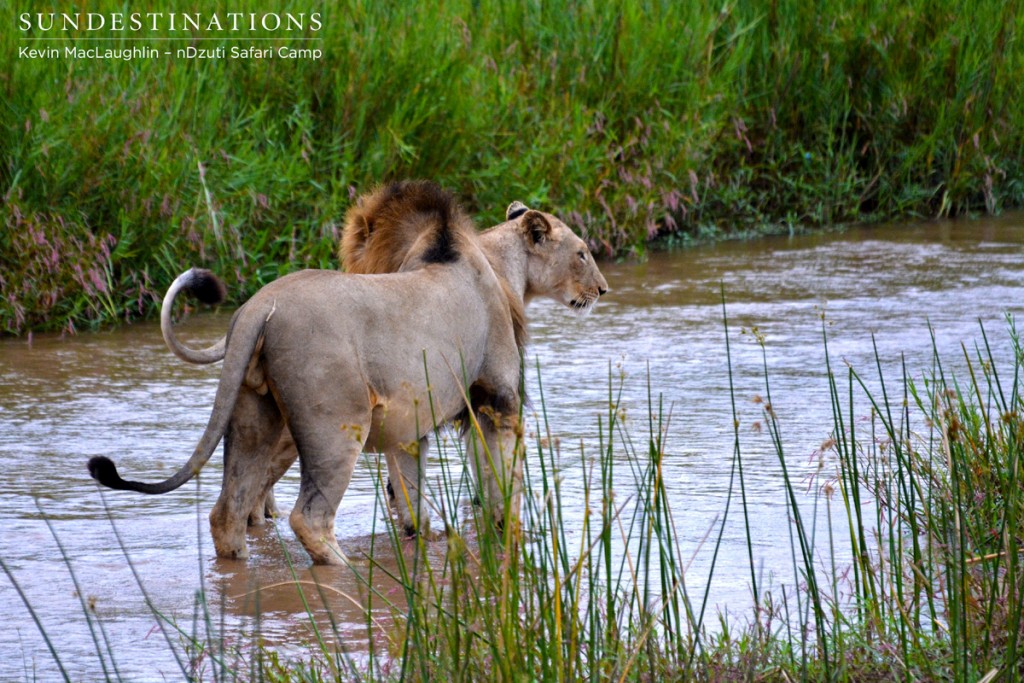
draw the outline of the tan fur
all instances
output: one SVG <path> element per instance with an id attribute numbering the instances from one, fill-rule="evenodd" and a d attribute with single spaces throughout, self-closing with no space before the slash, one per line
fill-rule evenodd
<path id="1" fill-rule="evenodd" d="M 360 197 L 347 213 L 338 252 L 339 261 L 347 273 L 380 274 L 398 271 L 415 245 L 430 228 L 430 216 L 410 209 L 410 205 L 386 204 L 390 194 L 387 186 L 380 186 Z M 492 241 L 484 239 L 479 242 L 479 246 L 498 276 L 507 295 L 517 342 L 520 348 L 524 348 L 528 338 L 527 323 L 522 291 L 517 294 L 509 284 L 501 255 L 491 250 Z M 529 223 L 541 218 L 557 228 L 559 235 L 572 231 L 553 215 L 529 210 L 525 204 L 515 200 L 506 209 L 506 218 L 515 215 L 516 219 L 505 222 Z M 590 264 L 597 277 L 590 273 L 591 279 L 604 281 L 591 257 Z M 581 241 L 571 246 L 584 249 Z M 606 289 L 606 283 L 600 287 Z"/>
<path id="2" fill-rule="evenodd" d="M 400 203 L 388 201 L 393 195 L 388 186 L 379 186 L 370 192 L 360 197 L 347 212 L 338 251 L 339 263 L 346 272 L 360 274 L 378 274 L 398 272 L 416 244 L 430 228 L 431 216 L 413 209 L 409 200 Z M 521 298 L 505 288 L 518 345 L 524 349 L 527 339 L 527 322 Z M 415 188 L 423 181 L 406 181 Z M 515 202 L 510 207 L 523 205 L 519 202 Z"/>
<path id="3" fill-rule="evenodd" d="M 362 259 L 379 267 L 388 259 L 375 233 L 386 215 L 398 226 L 411 207 L 433 219 L 415 221 L 419 229 L 402 238 L 400 273 L 367 276 L 308 270 L 293 274 L 261 288 L 234 316 L 224 349 L 224 365 L 210 422 L 191 459 L 173 477 L 157 485 L 123 481 L 109 459 L 97 458 L 89 464 L 94 476 L 107 486 L 161 494 L 189 480 L 205 463 L 226 434 L 224 486 L 210 517 L 215 548 L 221 557 L 246 557 L 245 530 L 248 515 L 294 459 L 282 445 L 289 432 L 303 462 L 301 491 L 290 519 L 293 529 L 316 563 L 344 561 L 333 531 L 334 517 L 361 449 L 384 453 L 397 496 L 396 513 L 407 531 L 426 531 L 430 520 L 418 487 L 434 415 L 445 422 L 463 411 L 468 395 L 478 418 L 479 432 L 470 431 L 467 451 L 483 503 L 493 517 L 503 519 L 506 498 L 513 518 L 518 514 L 521 456 L 516 440 L 515 414 L 519 398 L 520 343 L 513 325 L 527 299 L 544 295 L 578 310 L 588 310 L 608 287 L 581 240 L 553 216 L 530 211 L 479 235 L 456 205 L 417 194 L 437 186 L 390 194 L 371 214 L 365 204 Z M 394 202 L 410 202 L 398 211 Z M 424 369 L 430 376 L 429 397 Z"/>

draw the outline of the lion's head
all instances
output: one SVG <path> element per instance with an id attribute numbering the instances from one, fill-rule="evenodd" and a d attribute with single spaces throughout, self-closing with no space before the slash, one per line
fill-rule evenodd
<path id="1" fill-rule="evenodd" d="M 608 285 L 587 246 L 569 227 L 556 217 L 550 214 L 530 209 L 520 202 L 512 202 L 507 211 L 507 222 L 514 224 L 526 243 L 527 259 L 524 296 L 526 302 L 536 295 L 547 296 L 581 313 L 589 312 L 597 301 L 608 289 Z"/>

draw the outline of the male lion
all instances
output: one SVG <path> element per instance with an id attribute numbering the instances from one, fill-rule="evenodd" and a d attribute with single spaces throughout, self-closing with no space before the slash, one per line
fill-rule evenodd
<path id="1" fill-rule="evenodd" d="M 356 275 L 325 271 L 304 271 L 286 276 L 262 288 L 234 314 L 223 350 L 224 364 L 210 421 L 190 460 L 173 476 L 157 485 L 122 480 L 110 459 L 100 456 L 89 461 L 91 475 L 107 487 L 162 494 L 185 484 L 208 461 L 221 437 L 225 438 L 224 485 L 210 517 L 215 549 L 221 557 L 246 557 L 245 528 L 250 511 L 283 470 L 271 457 L 287 424 L 302 464 L 300 492 L 289 522 L 315 563 L 337 563 L 345 561 L 334 534 L 334 518 L 361 449 L 385 453 L 389 474 L 405 504 L 396 506 L 405 528 L 425 532 L 430 521 L 419 493 L 428 435 L 436 420 L 450 421 L 470 403 L 484 446 L 479 458 L 470 457 L 483 505 L 498 520 L 518 514 L 521 459 L 516 437 L 521 355 L 515 332 L 513 309 L 528 297 L 545 295 L 574 308 L 590 308 L 607 286 L 580 239 L 561 223 L 552 224 L 540 212 L 528 212 L 488 239 L 507 267 L 505 280 L 496 275 L 468 218 L 449 195 L 432 183 L 419 182 L 391 188 L 392 201 L 405 202 L 417 212 L 432 217 L 430 226 L 411 244 L 397 274 Z M 212 275 L 193 270 L 181 276 L 189 289 L 211 281 Z"/>
<path id="2" fill-rule="evenodd" d="M 415 194 L 412 190 L 425 181 L 403 181 L 381 187 L 358 198 L 347 213 L 339 248 L 339 259 L 346 272 L 364 274 L 397 272 L 416 243 L 432 229 L 433 217 L 419 210 L 407 199 Z M 515 272 L 515 260 L 506 262 L 502 236 L 523 228 L 522 222 L 529 210 L 521 201 L 514 201 L 507 207 L 505 224 L 498 225 L 479 235 L 478 245 L 507 291 L 517 342 L 522 350 L 526 340 L 526 321 L 522 305 L 534 296 L 538 287 L 533 285 L 518 293 L 511 291 L 509 276 L 518 281 L 523 274 Z M 161 313 L 161 329 L 167 346 L 180 358 L 190 363 L 205 364 L 219 361 L 224 357 L 225 337 L 204 349 L 192 349 L 181 344 L 174 334 L 171 316 L 174 301 L 180 291 L 186 291 L 206 303 L 215 304 L 223 300 L 226 291 L 190 270 L 174 281 L 165 296 Z M 270 457 L 272 481 L 265 487 L 265 495 L 258 500 L 249 517 L 249 525 L 256 526 L 264 524 L 266 518 L 278 517 L 272 486 L 289 468 L 298 456 L 286 425 Z M 599 295 L 607 287 L 595 264 L 578 241 L 566 240 L 561 243 L 562 256 L 548 264 L 552 272 L 558 273 L 561 267 L 567 275 L 581 268 L 586 271 L 572 276 L 584 282 L 599 282 Z M 551 214 L 540 213 L 562 235 L 572 232 L 561 221 Z M 396 503 L 393 487 L 388 483 L 389 503 L 394 507 Z M 405 526 L 407 535 L 415 532 L 415 527 Z M 585 298 L 575 303 L 586 308 Z"/>

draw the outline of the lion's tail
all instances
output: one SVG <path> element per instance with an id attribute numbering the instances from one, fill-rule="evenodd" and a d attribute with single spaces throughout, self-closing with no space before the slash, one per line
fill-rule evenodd
<path id="1" fill-rule="evenodd" d="M 204 269 L 191 268 L 177 277 L 170 286 L 163 300 L 161 312 L 161 330 L 166 344 L 175 355 L 184 361 L 197 364 L 208 364 L 223 360 L 225 353 L 226 337 L 223 337 L 212 345 L 201 349 L 194 349 L 184 346 L 174 334 L 171 316 L 175 299 L 180 292 L 184 291 L 206 304 L 217 304 L 222 302 L 226 295 L 226 289 L 222 281 L 211 272 Z"/>
<path id="2" fill-rule="evenodd" d="M 205 430 L 188 461 L 171 477 L 161 482 L 151 483 L 124 480 L 119 474 L 113 461 L 105 456 L 95 456 L 88 461 L 88 468 L 91 476 L 104 486 L 118 490 L 128 490 L 151 494 L 163 494 L 178 488 L 193 478 L 209 460 L 226 431 L 251 357 L 255 353 L 270 313 L 259 305 L 246 305 L 240 310 L 233 322 L 231 341 L 227 348 L 212 412 Z M 245 325 L 245 318 L 256 318 Z"/>

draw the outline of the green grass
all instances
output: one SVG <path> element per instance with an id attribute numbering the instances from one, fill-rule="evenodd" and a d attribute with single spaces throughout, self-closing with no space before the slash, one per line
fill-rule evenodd
<path id="1" fill-rule="evenodd" d="M 326 586 L 295 585 L 304 594 L 314 634 L 308 657 L 288 661 L 254 635 L 251 642 L 226 644 L 200 586 L 192 630 L 154 612 L 184 677 L 196 680 L 321 681 L 333 680 L 756 681 L 941 681 L 1016 680 L 1023 671 L 1019 653 L 1024 583 L 1019 547 L 1024 509 L 1019 481 L 1024 431 L 1023 349 L 1012 318 L 993 351 L 984 328 L 976 348 L 963 348 L 963 358 L 942 359 L 936 350 L 922 378 L 884 376 L 881 367 L 837 371 L 827 356 L 820 380 L 828 383 L 833 408 L 830 439 L 820 448 L 822 465 L 809 495 L 797 495 L 782 426 L 771 403 L 769 350 L 765 348 L 763 424 L 778 457 L 778 472 L 789 513 L 793 576 L 760 586 L 749 525 L 745 524 L 753 603 L 748 609 L 730 603 L 730 618 L 711 610 L 708 597 L 719 566 L 719 548 L 730 516 L 749 516 L 739 440 L 734 445 L 727 501 L 699 551 L 711 557 L 704 588 L 687 586 L 687 560 L 679 553 L 680 493 L 667 487 L 661 473 L 670 421 L 652 387 L 648 392 L 648 423 L 623 422 L 622 379 L 610 375 L 607 411 L 596 418 L 595 449 L 560 444 L 547 421 L 541 387 L 538 418 L 530 425 L 522 526 L 497 534 L 476 510 L 459 503 L 473 495 L 460 445 L 442 464 L 434 506 L 446 526 L 446 553 L 408 552 L 392 525 L 376 531 L 378 545 L 398 561 L 397 569 L 372 561 L 360 570 L 365 582 L 368 653 L 352 658 L 332 617 L 330 629 L 316 629 Z M 106 677 L 120 679 L 100 618 L 82 604 Z M 567 467 L 582 474 L 582 517 L 563 499 L 561 472 Z M 376 589 L 382 572 L 402 589 L 399 601 Z M 384 471 L 378 471 L 377 504 L 384 510 Z M 60 667 L 60 642 L 47 639 L 52 655 Z M 382 604 L 392 616 L 382 629 L 378 615 Z"/>
<path id="2" fill-rule="evenodd" d="M 15 18 L 22 11 L 69 11 L 58 2 L 16 3 L 0 9 L 0 193 L 3 197 L 0 238 L 0 332 L 96 327 L 152 314 L 160 291 L 187 265 L 206 265 L 227 276 L 239 302 L 268 281 L 300 267 L 332 267 L 339 222 L 354 195 L 383 180 L 427 176 L 456 191 L 484 227 L 498 222 L 513 198 L 557 212 L 602 255 L 643 254 L 652 240 L 685 241 L 898 217 L 973 214 L 1024 205 L 1023 21 L 1017 2 L 947 0 L 802 2 L 737 0 L 719 5 L 632 0 L 610 2 L 465 0 L 441 3 L 385 3 L 354 0 L 321 4 L 282 0 L 276 13 L 323 11 L 323 28 L 313 34 L 324 60 L 142 60 L 133 62 L 18 58 L 20 46 L 70 45 L 24 40 Z M 124 11 L 123 3 L 107 0 L 90 4 L 89 11 Z M 232 9 L 262 14 L 263 4 L 241 0 Z M 104 46 L 131 46 L 127 36 Z"/>

